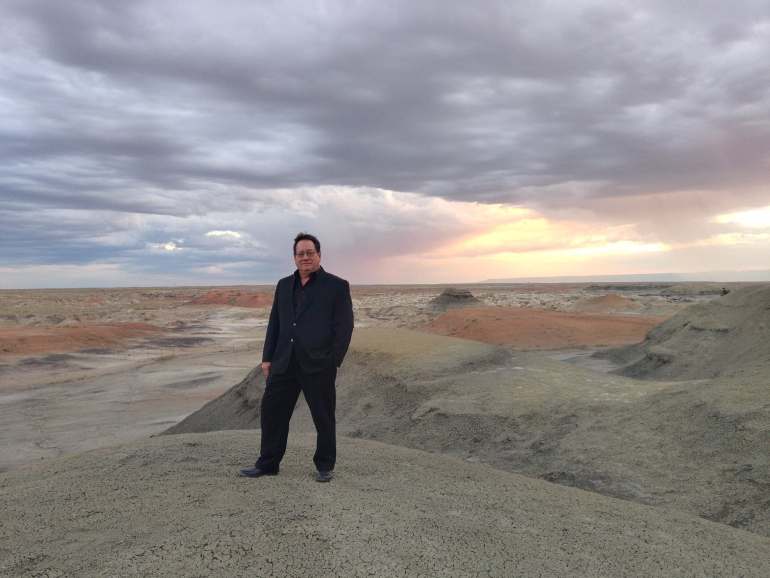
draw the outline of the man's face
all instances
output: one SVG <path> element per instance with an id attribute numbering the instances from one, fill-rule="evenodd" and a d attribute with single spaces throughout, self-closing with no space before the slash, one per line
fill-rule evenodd
<path id="1" fill-rule="evenodd" d="M 320 262 L 321 256 L 315 249 L 314 243 L 309 240 L 301 240 L 296 244 L 294 258 L 296 266 L 301 275 L 306 276 L 313 272 L 317 271 L 320 267 Z"/>

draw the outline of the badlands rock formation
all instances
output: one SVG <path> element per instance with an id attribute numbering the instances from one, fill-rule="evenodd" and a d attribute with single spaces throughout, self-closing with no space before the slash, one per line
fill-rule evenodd
<path id="1" fill-rule="evenodd" d="M 442 310 L 460 307 L 472 306 L 480 304 L 480 302 L 469 289 L 445 288 L 440 295 L 431 300 L 431 305 L 436 309 Z"/>
<path id="2" fill-rule="evenodd" d="M 754 286 L 693 306 L 652 331 L 641 345 L 612 352 L 630 375 L 602 374 L 534 352 L 517 351 L 511 347 L 390 327 L 359 329 L 338 379 L 339 468 L 333 485 L 312 482 L 312 427 L 301 400 L 280 477 L 252 481 L 235 477 L 238 468 L 253 462 L 258 445 L 259 402 L 265 380 L 253 369 L 243 381 L 169 430 L 171 435 L 44 462 L 0 474 L 0 576 L 67 575 L 405 575 L 604 576 L 681 575 L 770 576 L 770 357 L 766 337 L 770 288 Z M 672 352 L 663 365 L 647 354 L 657 346 Z"/>
<path id="3" fill-rule="evenodd" d="M 642 343 L 611 352 L 609 356 L 627 364 L 621 373 L 632 377 L 664 379 L 706 379 L 721 376 L 747 376 L 750 380 L 762 379 L 770 365 L 770 285 L 758 285 L 735 290 L 715 300 L 688 307 L 651 331 Z"/>
<path id="4" fill-rule="evenodd" d="M 338 420 L 340 433 L 441 453 L 629 500 L 676 509 L 770 536 L 770 517 L 767 506 L 770 394 L 765 382 L 677 382 L 641 381 L 615 375 L 603 375 L 533 353 L 514 352 L 504 347 L 398 329 L 373 328 L 356 332 L 350 354 L 338 378 Z M 170 430 L 174 432 L 199 432 L 231 428 L 258 427 L 263 378 L 255 371 L 245 380 Z"/>

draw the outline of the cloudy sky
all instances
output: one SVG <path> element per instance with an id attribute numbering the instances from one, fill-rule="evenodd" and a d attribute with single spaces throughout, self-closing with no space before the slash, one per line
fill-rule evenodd
<path id="1" fill-rule="evenodd" d="M 227 1 L 0 0 L 0 287 L 271 283 L 292 270 L 291 239 L 301 229 L 321 237 L 324 267 L 357 283 L 474 281 L 492 278 L 770 269 L 770 8 L 767 1 L 475 1 Z"/>

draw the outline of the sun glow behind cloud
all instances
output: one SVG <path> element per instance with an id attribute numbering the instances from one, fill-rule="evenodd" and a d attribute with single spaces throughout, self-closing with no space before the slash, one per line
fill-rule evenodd
<path id="1" fill-rule="evenodd" d="M 566 255 L 580 257 L 610 255 L 632 255 L 650 253 L 658 253 L 671 250 L 671 247 L 663 243 L 647 243 L 624 240 L 599 245 L 575 247 L 561 251 Z"/>
<path id="2" fill-rule="evenodd" d="M 509 216 L 514 217 L 523 217 L 518 220 L 493 226 L 490 230 L 466 237 L 442 250 L 439 254 L 446 254 L 466 256 L 525 252 L 550 247 L 557 243 L 558 232 L 552 223 L 530 211 L 521 209 Z"/>
<path id="3" fill-rule="evenodd" d="M 550 219 L 531 210 L 516 207 L 516 211 L 507 211 L 503 218 L 507 220 L 513 218 L 518 220 L 494 225 L 490 230 L 469 236 L 429 254 L 426 258 L 475 257 L 493 257 L 514 262 L 533 254 L 536 258 L 545 254 L 566 260 L 609 255 L 632 255 L 670 251 L 671 247 L 665 243 L 640 240 L 634 225 L 600 225 Z"/>
<path id="4" fill-rule="evenodd" d="M 721 214 L 716 216 L 712 221 L 719 224 L 735 224 L 747 228 L 770 228 L 770 206 L 737 212 Z"/>
<path id="5" fill-rule="evenodd" d="M 723 270 L 763 268 L 762 252 L 770 247 L 770 231 L 741 226 L 737 223 L 757 223 L 757 211 L 725 212 L 717 224 L 713 212 L 699 215 L 699 225 L 688 227 L 694 235 L 684 239 L 671 239 L 629 218 L 633 211 L 622 212 L 618 218 L 608 219 L 589 213 L 555 212 L 509 204 L 488 204 L 438 198 L 381 189 L 349 187 L 324 187 L 295 190 L 291 196 L 277 193 L 262 194 L 258 201 L 223 212 L 185 218 L 140 215 L 110 221 L 108 213 L 101 222 L 109 224 L 108 234 L 92 236 L 110 248 L 121 239 L 134 248 L 128 257 L 113 267 L 85 271 L 92 284 L 126 283 L 116 271 L 136 269 L 132 259 L 143 264 L 158 263 L 153 270 L 142 274 L 154 283 L 177 282 L 176 269 L 192 272 L 187 283 L 273 282 L 293 267 L 290 256 L 291 237 L 302 229 L 318 234 L 324 244 L 324 266 L 355 283 L 454 283 L 506 278 L 645 273 L 704 270 L 704 261 Z M 27 269 L 14 268 L 5 273 L 5 284 L 43 284 Z M 272 267 L 269 274 L 255 273 L 260 262 Z M 297 215 L 296 206 L 313 207 L 307 214 Z M 754 215 L 753 221 L 734 217 L 745 214 Z M 79 220 L 71 226 L 84 227 Z"/>
<path id="6" fill-rule="evenodd" d="M 756 233 L 735 232 L 731 233 L 725 233 L 713 236 L 693 244 L 695 246 L 732 246 L 747 245 L 770 244 L 770 233 Z"/>
<path id="7" fill-rule="evenodd" d="M 445 219 L 460 224 L 457 234 L 447 238 L 442 243 L 404 254 L 385 257 L 380 263 L 384 275 L 405 280 L 422 278 L 425 282 L 475 281 L 493 278 L 569 275 L 639 271 L 635 266 L 636 261 L 653 259 L 658 255 L 670 253 L 674 248 L 662 240 L 642 236 L 634 223 L 615 224 L 595 220 L 591 222 L 557 218 L 533 209 L 507 205 L 483 205 L 471 203 L 447 203 Z M 454 218 L 447 218 L 450 211 L 454 213 Z"/>

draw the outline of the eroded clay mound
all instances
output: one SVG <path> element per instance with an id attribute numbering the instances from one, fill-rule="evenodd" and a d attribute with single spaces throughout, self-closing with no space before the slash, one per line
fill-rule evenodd
<path id="1" fill-rule="evenodd" d="M 438 296 L 431 300 L 432 307 L 440 310 L 478 305 L 481 303 L 468 289 L 447 288 Z"/>
<path id="2" fill-rule="evenodd" d="M 712 301 L 691 305 L 652 330 L 641 344 L 608 353 L 615 358 L 627 364 L 622 373 L 631 377 L 662 379 L 688 379 L 711 378 L 719 376 L 733 376 L 760 371 L 766 376 L 770 366 L 770 285 L 760 285 L 737 289 Z"/>
<path id="3" fill-rule="evenodd" d="M 266 384 L 259 365 L 251 370 L 245 378 L 226 392 L 208 403 L 170 428 L 162 434 L 198 433 L 214 431 L 259 428 L 259 404 Z"/>
<path id="4" fill-rule="evenodd" d="M 686 512 L 770 536 L 770 515 L 765 488 L 770 480 L 767 452 L 770 420 L 770 394 L 765 381 L 664 382 L 636 380 L 617 375 L 606 375 L 547 358 L 540 353 L 524 353 L 488 344 L 400 329 L 376 328 L 355 331 L 352 347 L 337 377 L 337 433 L 453 455 L 511 471 L 638 502 Z M 259 402 L 264 382 L 256 370 L 238 385 L 185 420 L 169 432 L 191 432 L 238 427 L 259 428 Z M 301 431 L 304 404 L 303 400 L 292 424 L 292 432 Z"/>
<path id="5" fill-rule="evenodd" d="M 389 381 L 398 376 L 412 380 L 426 374 L 460 371 L 463 366 L 495 366 L 507 357 L 507 353 L 489 345 L 401 329 L 381 328 L 356 329 L 342 369 L 338 372 L 338 396 L 343 399 L 361 397 L 368 388 L 388 387 L 382 380 Z M 199 433 L 222 430 L 259 428 L 260 402 L 265 385 L 265 380 L 258 365 L 240 382 L 218 397 L 164 432 L 164 434 Z M 389 419 L 388 415 L 382 415 L 382 419 Z"/>

